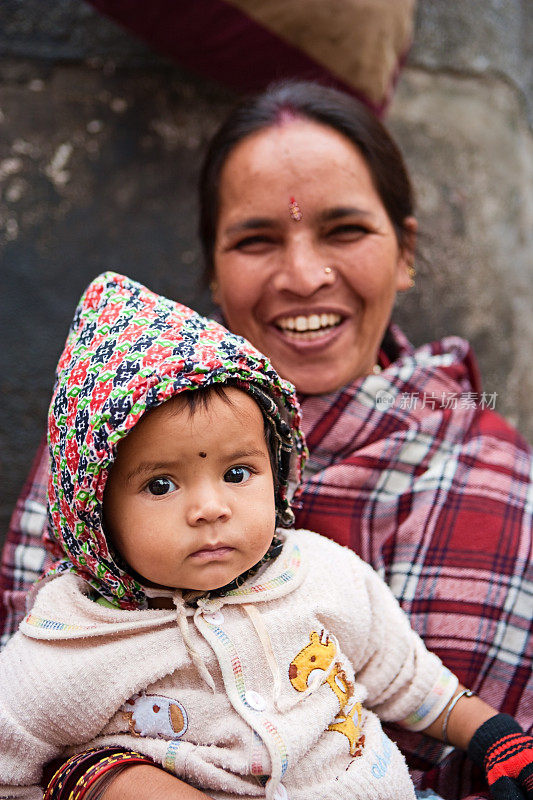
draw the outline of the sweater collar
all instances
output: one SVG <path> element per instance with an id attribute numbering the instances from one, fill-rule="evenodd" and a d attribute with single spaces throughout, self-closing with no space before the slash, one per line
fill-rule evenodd
<path id="1" fill-rule="evenodd" d="M 124 610 L 110 604 L 102 605 L 91 599 L 91 589 L 87 582 L 71 573 L 66 573 L 58 577 L 49 579 L 41 583 L 34 596 L 35 604 L 21 624 L 21 631 L 30 638 L 58 640 L 97 637 L 114 633 L 140 632 L 176 623 L 176 609 L 144 609 Z M 277 598 L 294 591 L 304 578 L 306 567 L 298 542 L 297 531 L 277 532 L 283 546 L 281 552 L 276 558 L 260 566 L 258 571 L 246 579 L 242 585 L 228 590 L 223 596 L 198 598 L 197 609 L 214 612 L 226 605 L 261 602 Z M 187 617 L 195 614 L 194 608 L 183 606 Z M 176 593 L 169 591 L 169 596 Z"/>

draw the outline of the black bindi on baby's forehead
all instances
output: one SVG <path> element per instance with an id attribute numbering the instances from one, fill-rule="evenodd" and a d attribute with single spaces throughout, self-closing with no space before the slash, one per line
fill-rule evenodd
<path id="1" fill-rule="evenodd" d="M 204 458 L 208 457 L 207 456 L 207 453 L 202 451 L 199 452 L 199 457 Z"/>

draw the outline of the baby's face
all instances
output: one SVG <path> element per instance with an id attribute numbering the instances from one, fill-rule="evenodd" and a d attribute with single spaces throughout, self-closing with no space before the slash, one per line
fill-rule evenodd
<path id="1" fill-rule="evenodd" d="M 106 525 L 116 547 L 128 564 L 148 582 L 167 587 L 208 591 L 223 586 L 259 561 L 270 545 L 275 529 L 275 503 L 272 473 L 261 411 L 252 398 L 239 389 L 227 388 L 226 394 L 231 404 L 216 394 L 210 395 L 207 407 L 199 404 L 192 415 L 183 399 L 179 396 L 148 413 L 119 445 L 118 454 L 107 483 L 104 500 Z"/>

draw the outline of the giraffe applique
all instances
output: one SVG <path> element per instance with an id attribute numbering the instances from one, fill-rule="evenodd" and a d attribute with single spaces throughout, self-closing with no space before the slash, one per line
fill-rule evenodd
<path id="1" fill-rule="evenodd" d="M 349 739 L 350 747 L 350 755 L 355 756 L 361 756 L 365 738 L 361 732 L 362 710 L 361 702 L 356 702 L 347 712 L 345 708 L 353 693 L 353 686 L 348 680 L 341 664 L 336 662 L 331 670 L 325 681 L 336 695 L 339 702 L 339 713 L 334 722 L 328 726 L 328 730 L 340 732 Z M 302 692 L 307 691 L 309 675 L 315 670 L 327 671 L 336 655 L 336 646 L 322 630 L 320 634 L 313 630 L 310 635 L 310 643 L 300 651 L 292 661 L 289 667 L 289 677 L 292 685 L 297 691 Z M 357 723 L 353 720 L 357 714 Z"/>

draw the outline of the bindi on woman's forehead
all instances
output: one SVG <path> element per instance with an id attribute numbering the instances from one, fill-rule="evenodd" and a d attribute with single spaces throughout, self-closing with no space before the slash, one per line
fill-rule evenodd
<path id="1" fill-rule="evenodd" d="M 207 453 L 202 451 L 199 452 L 199 457 L 204 458 L 208 457 L 207 456 Z"/>
<path id="2" fill-rule="evenodd" d="M 289 203 L 289 214 L 292 220 L 298 223 L 304 217 L 299 206 L 294 197 L 291 197 Z"/>

